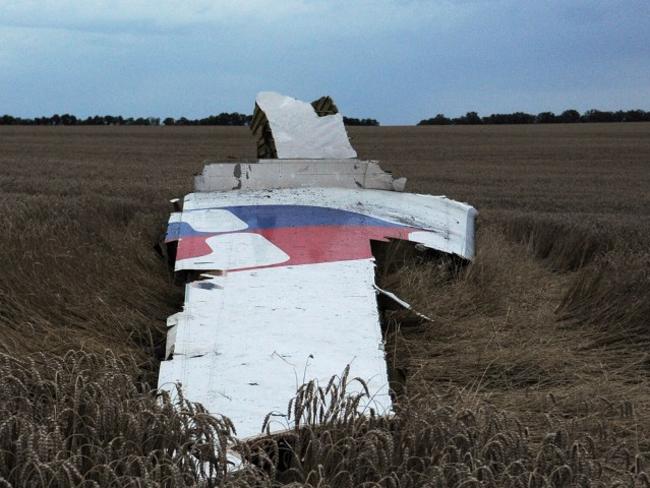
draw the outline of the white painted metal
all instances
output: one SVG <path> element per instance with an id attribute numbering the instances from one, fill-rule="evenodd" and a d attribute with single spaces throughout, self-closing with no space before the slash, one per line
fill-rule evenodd
<path id="1" fill-rule="evenodd" d="M 319 117 L 311 104 L 273 92 L 260 92 L 256 98 L 256 103 L 265 114 L 271 129 L 277 153 L 278 159 L 322 159 L 355 158 L 357 154 L 350 144 L 343 122 L 342 114 L 336 114 Z"/>
<path id="2" fill-rule="evenodd" d="M 368 380 L 373 397 L 368 406 L 385 413 L 391 406 L 374 283 L 374 260 L 370 254 L 362 258 L 346 256 L 347 249 L 370 244 L 370 235 L 380 239 L 399 228 L 404 238 L 434 249 L 471 258 L 474 251 L 473 227 L 475 212 L 473 207 L 441 197 L 374 190 L 339 188 L 296 188 L 288 189 L 193 193 L 185 197 L 182 213 L 170 219 L 172 226 L 186 226 L 170 234 L 178 239 L 178 255 L 198 249 L 198 255 L 176 261 L 176 270 L 206 270 L 203 279 L 186 285 L 184 310 L 168 320 L 167 361 L 162 361 L 158 386 L 172 390 L 172 384 L 180 381 L 188 398 L 203 403 L 210 412 L 230 416 L 241 438 L 259 435 L 264 416 L 271 411 L 284 412 L 297 387 L 313 378 L 324 382 L 350 364 L 352 375 Z M 313 262 L 291 265 L 292 249 L 284 249 L 272 241 L 288 229 L 305 242 L 289 242 L 289 247 L 303 251 L 306 245 Z M 333 262 L 326 246 L 334 246 L 343 257 Z M 271 429 L 279 432 L 289 426 L 282 420 Z M 312 208 L 317 221 L 310 222 Z M 405 306 L 411 306 L 389 294 Z"/>
<path id="3" fill-rule="evenodd" d="M 239 189 L 270 189 L 316 187 L 329 187 L 377 189 L 403 191 L 406 182 L 405 178 L 394 179 L 391 174 L 382 170 L 375 161 L 346 160 L 285 160 L 281 161 L 268 159 L 253 163 L 210 163 L 205 165 L 202 174 L 195 176 L 194 185 L 196 191 L 204 192 L 215 191 L 225 191 Z"/>
<path id="4" fill-rule="evenodd" d="M 390 410 L 386 370 L 374 287 L 374 262 L 369 259 L 299 266 L 270 268 L 230 273 L 187 285 L 185 307 L 181 314 L 176 314 L 170 337 L 175 335 L 173 360 L 161 362 L 159 386 L 171 390 L 173 382 L 180 382 L 187 398 L 203 403 L 209 411 L 226 415 L 233 421 L 240 439 L 259 435 L 265 415 L 270 412 L 286 413 L 288 401 L 293 397 L 298 386 L 314 378 L 325 384 L 333 375 L 341 374 L 346 365 L 350 363 L 350 376 L 364 378 L 374 396 L 368 406 L 381 413 Z M 280 416 L 271 431 L 280 431 L 290 426 Z"/>
<path id="5" fill-rule="evenodd" d="M 239 219 L 230 212 L 220 209 L 214 208 L 210 208 L 199 212 L 186 212 L 182 214 L 182 221 L 188 223 L 195 231 L 224 232 L 232 232 L 242 230 L 247 228 L 247 224 Z"/>
<path id="6" fill-rule="evenodd" d="M 289 260 L 288 255 L 264 237 L 256 233 L 233 233 L 213 236 L 206 239 L 206 243 L 214 250 L 211 254 L 191 259 L 184 269 L 232 270 L 246 268 L 266 266 L 282 263 Z M 187 261 L 182 259 L 176 263 Z M 181 268 L 177 264 L 177 270 Z"/>
<path id="7" fill-rule="evenodd" d="M 174 383 L 181 382 L 186 398 L 203 403 L 210 413 L 226 415 L 233 421 L 240 439 L 260 435 L 264 417 L 276 411 L 278 422 L 270 426 L 274 433 L 291 427 L 283 416 L 298 387 L 311 379 L 324 383 L 350 365 L 350 376 L 365 379 L 373 396 L 361 407 L 389 413 L 391 405 L 376 295 L 379 291 L 410 310 L 411 306 L 390 292 L 377 288 L 370 239 L 402 238 L 432 249 L 473 259 L 475 210 L 471 206 L 438 196 L 403 193 L 405 178 L 395 179 L 372 161 L 359 161 L 351 147 L 340 114 L 319 117 L 310 104 L 270 92 L 262 92 L 255 100 L 269 122 L 279 159 L 247 163 L 209 163 L 195 180 L 196 193 L 186 195 L 182 211 L 171 214 L 166 241 L 177 241 L 175 271 L 203 271 L 199 280 L 186 284 L 184 310 L 169 317 L 166 356 L 160 367 L 159 387 L 174 393 Z"/>

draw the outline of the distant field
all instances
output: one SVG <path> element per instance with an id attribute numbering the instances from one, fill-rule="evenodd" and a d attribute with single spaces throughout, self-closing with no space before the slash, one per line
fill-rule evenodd
<path id="1" fill-rule="evenodd" d="M 650 123 L 348 128 L 360 158 L 380 160 L 383 168 L 409 179 L 409 191 L 438 194 L 473 204 L 479 211 L 477 259 L 465 268 L 444 260 L 425 261 L 413 256 L 381 270 L 380 282 L 400 294 L 434 321 L 421 322 L 400 311 L 387 312 L 389 360 L 397 377 L 405 412 L 411 412 L 396 429 L 413 444 L 408 453 L 393 446 L 392 461 L 374 462 L 372 474 L 355 472 L 351 482 L 332 481 L 344 464 L 327 464 L 323 478 L 332 486 L 350 486 L 396 472 L 420 480 L 443 476 L 442 487 L 483 481 L 485 465 L 501 487 L 532 479 L 531 486 L 607 485 L 617 481 L 641 487 L 650 457 L 650 250 Z M 181 307 L 183 291 L 172 284 L 164 264 L 153 250 L 170 210 L 169 199 L 187 193 L 204 160 L 255 160 L 255 144 L 246 128 L 192 127 L 0 127 L 0 244 L 3 262 L 0 278 L 0 430 L 0 478 L 15 482 L 35 473 L 63 470 L 55 460 L 58 448 L 43 447 L 36 462 L 15 446 L 28 441 L 60 444 L 68 459 L 80 447 L 70 440 L 78 425 L 68 419 L 47 417 L 53 409 L 79 409 L 77 380 L 99 386 L 86 397 L 92 402 L 100 390 L 114 388 L 130 401 L 120 403 L 119 394 L 101 397 L 106 406 L 88 417 L 113 408 L 114 416 L 97 422 L 107 433 L 102 438 L 95 425 L 82 432 L 87 442 L 106 444 L 111 436 L 124 435 L 132 442 L 109 456 L 145 456 L 153 449 L 168 449 L 164 462 L 175 464 L 173 443 L 195 437 L 197 430 L 164 424 L 170 412 L 135 427 L 125 418 L 156 407 L 139 396 L 155 383 L 158 354 L 164 346 L 165 319 Z M 413 419 L 421 415 L 432 430 L 446 408 L 452 408 L 445 433 L 436 442 L 421 439 Z M 139 434 L 158 431 L 183 433 L 147 448 Z M 489 422 L 507 422 L 491 411 L 505 410 L 509 419 L 523 427 L 495 427 Z M 475 432 L 463 423 L 467 410 L 478 418 Z M 4 432 L 2 418 L 12 418 L 16 426 Z M 426 452 L 417 463 L 409 458 L 417 448 Z M 453 464 L 454 476 L 433 468 Z M 459 429 L 469 438 L 468 447 L 458 440 Z M 491 452 L 498 440 L 503 460 Z M 80 350 L 86 353 L 63 357 L 67 350 Z M 105 360 L 107 348 L 120 358 Z M 89 464 L 81 462 L 74 468 L 86 472 Z M 60 388 L 66 395 L 45 394 Z M 177 481 L 160 486 L 188 486 Z M 64 481 L 51 486 L 81 485 Z M 389 449 L 378 440 L 374 449 Z M 433 460 L 436 449 L 447 453 Z"/>

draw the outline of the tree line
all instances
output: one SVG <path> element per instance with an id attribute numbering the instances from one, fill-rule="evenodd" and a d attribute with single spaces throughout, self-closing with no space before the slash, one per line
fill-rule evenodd
<path id="1" fill-rule="evenodd" d="M 343 119 L 344 124 L 348 126 L 379 126 L 380 124 L 376 119 L 368 118 L 358 119 L 360 118 L 350 118 L 344 116 Z"/>
<path id="2" fill-rule="evenodd" d="M 155 117 L 129 117 L 106 115 L 101 116 L 97 115 L 83 118 L 68 114 L 47 116 L 32 118 L 23 118 L 6 115 L 0 116 L 0 125 L 15 125 L 56 126 L 60 125 L 69 126 L 80 126 L 89 125 L 93 126 L 110 125 L 141 126 L 244 126 L 251 124 L 252 116 L 235 112 L 233 113 L 222 113 L 198 119 L 189 119 L 183 116 L 177 119 L 170 117 L 162 119 Z M 379 126 L 379 122 L 375 119 L 365 118 L 361 119 L 344 117 L 345 125 Z"/>
<path id="3" fill-rule="evenodd" d="M 234 112 L 236 113 L 223 113 L 199 119 L 189 119 L 185 117 L 176 118 L 168 117 L 163 120 L 157 117 L 128 117 L 108 115 L 98 115 L 82 118 L 68 114 L 47 116 L 31 118 L 23 118 L 6 115 L 0 116 L 0 125 L 72 125 L 77 126 L 90 125 L 94 126 L 101 125 L 151 126 L 168 125 L 178 125 L 183 126 L 188 125 L 214 125 L 239 126 L 248 125 L 252 119 L 252 116 Z"/>
<path id="4" fill-rule="evenodd" d="M 481 117 L 475 112 L 469 112 L 462 116 L 455 118 L 448 118 L 443 114 L 439 114 L 432 118 L 422 120 L 416 125 L 467 125 L 490 124 L 536 124 L 559 123 L 624 122 L 635 122 L 650 121 L 650 112 L 639 110 L 602 111 L 593 109 L 580 114 L 577 110 L 569 109 L 557 115 L 552 112 L 542 112 L 536 115 L 522 112 L 518 112 L 503 114 L 492 114 L 488 116 Z"/>
<path id="5" fill-rule="evenodd" d="M 469 112 L 462 116 L 454 118 L 446 117 L 443 113 L 431 118 L 422 120 L 416 125 L 467 125 L 490 124 L 537 124 L 560 123 L 601 122 L 635 122 L 650 121 L 650 112 L 642 110 L 614 111 L 603 111 L 592 109 L 581 114 L 576 110 L 570 109 L 556 115 L 552 112 L 542 112 L 536 115 L 523 112 L 518 112 L 503 114 L 493 114 L 482 117 L 476 112 Z M 246 126 L 251 123 L 252 116 L 235 112 L 231 113 L 226 112 L 198 119 L 189 119 L 183 116 L 177 119 L 170 117 L 163 119 L 156 117 L 129 117 L 106 115 L 98 115 L 82 118 L 69 114 L 47 116 L 31 118 L 24 118 L 7 115 L 0 116 L 0 125 L 44 125 L 48 126 L 65 125 L 81 126 L 86 125 L 96 126 L 108 125 L 145 126 Z M 376 119 L 343 117 L 344 124 L 350 126 L 379 126 L 380 124 Z"/>

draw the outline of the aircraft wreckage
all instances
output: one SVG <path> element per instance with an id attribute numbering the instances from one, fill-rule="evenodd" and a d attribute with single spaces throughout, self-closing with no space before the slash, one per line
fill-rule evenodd
<path id="1" fill-rule="evenodd" d="M 440 196 L 404 193 L 405 178 L 395 179 L 374 161 L 361 161 L 350 144 L 342 118 L 329 96 L 310 104 L 272 92 L 258 93 L 251 128 L 257 140 L 258 162 L 209 163 L 195 179 L 195 192 L 184 197 L 181 210 L 171 214 L 166 239 L 176 273 L 185 278 L 184 310 L 168 318 L 166 356 L 160 367 L 159 388 L 169 390 L 181 382 L 185 397 L 201 403 L 212 413 L 230 417 L 241 440 L 260 435 L 264 417 L 270 412 L 283 412 L 300 385 L 314 379 L 323 384 L 350 365 L 350 376 L 365 379 L 372 395 L 361 408 L 371 407 L 377 412 L 390 412 L 391 404 L 375 282 L 375 264 L 370 241 L 405 240 L 468 260 L 473 258 L 475 208 Z M 279 421 L 271 429 L 272 433 L 292 427 Z"/>

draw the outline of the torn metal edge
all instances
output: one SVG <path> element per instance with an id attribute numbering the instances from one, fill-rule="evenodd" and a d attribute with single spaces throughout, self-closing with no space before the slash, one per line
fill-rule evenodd
<path id="1" fill-rule="evenodd" d="M 351 145 L 341 115 L 330 97 L 323 97 L 311 104 L 274 92 L 261 92 L 256 95 L 255 108 L 251 128 L 257 139 L 258 157 L 269 157 L 283 159 L 304 158 L 309 159 L 346 158 L 357 158 L 357 153 Z"/>
<path id="2" fill-rule="evenodd" d="M 234 163 L 224 162 L 206 163 L 201 174 L 194 176 L 194 190 L 200 192 L 243 190 L 256 190 L 321 187 L 376 189 L 401 192 L 405 190 L 406 178 L 396 178 L 389 172 L 383 170 L 376 161 L 329 159 L 316 161 L 303 159 L 279 160 L 262 159 L 257 163 Z"/>
<path id="3" fill-rule="evenodd" d="M 405 309 L 409 310 L 417 316 L 425 320 L 430 322 L 434 322 L 434 320 L 426 315 L 420 312 L 415 309 L 407 302 L 398 297 L 397 295 L 387 290 L 381 288 L 376 284 L 374 284 L 374 287 L 377 292 L 389 298 L 399 305 Z"/>

